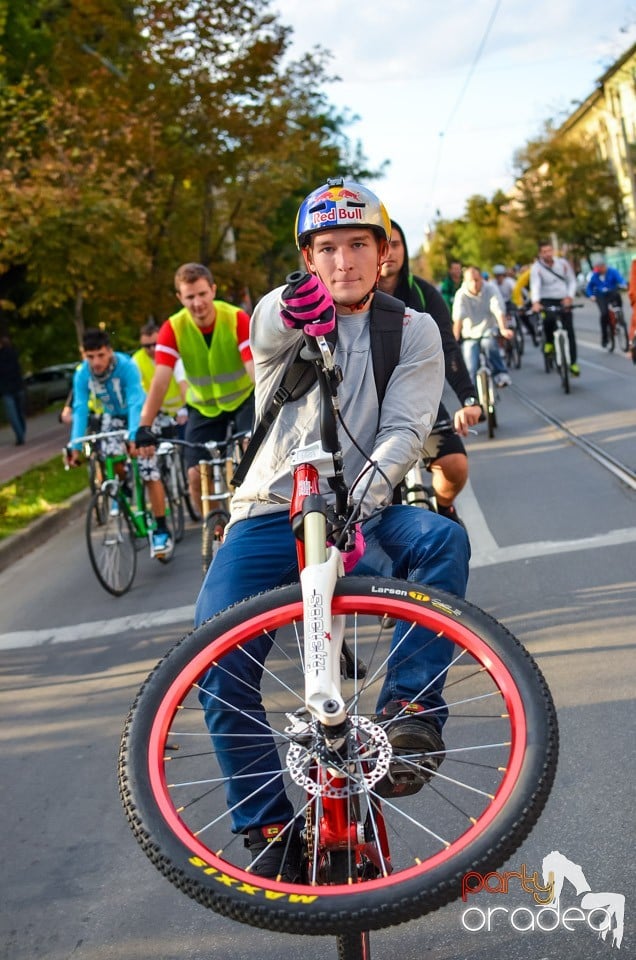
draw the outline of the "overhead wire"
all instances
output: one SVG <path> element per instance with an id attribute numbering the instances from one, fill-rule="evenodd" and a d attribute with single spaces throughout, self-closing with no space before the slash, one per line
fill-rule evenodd
<path id="1" fill-rule="evenodd" d="M 438 147 L 434 167 L 430 192 L 431 204 L 435 210 L 433 201 L 441 159 L 444 138 L 448 131 L 466 93 L 475 70 L 481 58 L 488 38 L 501 4 L 501 0 L 496 1 L 470 66 L 463 85 L 447 119 L 444 129 L 438 133 Z"/>

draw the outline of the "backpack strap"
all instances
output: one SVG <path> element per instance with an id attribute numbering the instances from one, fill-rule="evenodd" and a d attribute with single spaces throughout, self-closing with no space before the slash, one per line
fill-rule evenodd
<path id="1" fill-rule="evenodd" d="M 405 306 L 403 302 L 380 291 L 376 291 L 372 302 L 370 318 L 370 337 L 373 368 L 379 409 L 382 403 L 390 377 L 399 362 Z M 231 480 L 231 485 L 236 488 L 242 483 L 255 456 L 270 428 L 285 403 L 299 399 L 310 390 L 316 381 L 316 371 L 314 365 L 301 357 L 302 345 L 297 355 L 285 372 L 270 404 L 255 427 L 248 445 Z M 337 334 L 331 334 L 325 338 L 335 347 Z"/>
<path id="2" fill-rule="evenodd" d="M 403 302 L 381 291 L 376 291 L 372 303 L 370 321 L 370 337 L 373 368 L 379 407 L 381 407 L 391 375 L 399 362 L 403 329 L 405 306 Z"/>

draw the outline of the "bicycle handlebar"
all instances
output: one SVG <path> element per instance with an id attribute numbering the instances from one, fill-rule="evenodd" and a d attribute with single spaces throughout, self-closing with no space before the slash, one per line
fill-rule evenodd
<path id="1" fill-rule="evenodd" d="M 194 449 L 203 449 L 210 453 L 217 449 L 220 451 L 225 448 L 234 443 L 251 436 L 251 431 L 245 430 L 233 434 L 221 441 L 215 441 L 193 442 L 178 438 L 163 438 L 157 435 L 157 446 L 162 442 L 171 443 L 177 445 Z"/>
<path id="2" fill-rule="evenodd" d="M 76 443 L 89 443 L 94 442 L 100 439 L 120 437 L 128 437 L 128 431 L 124 429 L 116 430 L 92 434 L 76 438 L 71 442 Z M 132 439 L 131 442 L 135 442 Z"/>
<path id="3" fill-rule="evenodd" d="M 540 310 L 531 310 L 530 312 L 536 315 L 543 313 L 560 313 L 564 310 L 571 310 L 583 308 L 584 304 L 572 304 L 567 307 L 559 306 L 551 304 L 551 305 L 542 306 Z"/>

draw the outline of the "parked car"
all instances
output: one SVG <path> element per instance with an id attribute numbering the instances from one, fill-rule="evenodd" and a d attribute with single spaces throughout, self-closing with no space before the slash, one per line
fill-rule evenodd
<path id="1" fill-rule="evenodd" d="M 78 363 L 67 363 L 49 366 L 24 377 L 27 405 L 28 410 L 42 409 L 52 403 L 65 400 L 71 388 L 74 372 Z"/>

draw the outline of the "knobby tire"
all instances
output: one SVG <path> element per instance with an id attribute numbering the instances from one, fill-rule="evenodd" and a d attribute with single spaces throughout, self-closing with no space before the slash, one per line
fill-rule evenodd
<path id="1" fill-rule="evenodd" d="M 280 778 L 296 816 L 320 825 L 325 801 L 320 787 L 311 794 L 306 772 L 320 766 L 308 743 L 295 736 L 289 718 L 304 712 L 302 653 L 303 603 L 298 584 L 261 594 L 227 609 L 179 641 L 155 668 L 138 694 L 125 725 L 119 759 L 120 794 L 133 832 L 152 863 L 180 890 L 207 907 L 236 920 L 264 928 L 299 934 L 349 936 L 415 919 L 461 896 L 462 876 L 472 870 L 484 873 L 498 868 L 528 836 L 547 800 L 557 767 L 558 734 L 555 710 L 543 676 L 524 647 L 501 625 L 475 606 L 438 590 L 395 580 L 346 576 L 337 581 L 332 611 L 347 617 L 346 639 L 354 657 L 367 663 L 367 677 L 341 681 L 359 753 L 343 766 L 352 817 L 363 820 L 369 850 L 362 851 L 357 874 L 347 884 L 281 882 L 252 875 L 241 835 L 232 834 L 224 791 L 225 779 L 205 724 L 199 697 L 218 699 L 206 688 L 211 664 L 223 690 L 228 670 L 240 678 L 253 667 L 255 646 L 271 648 L 259 686 L 269 726 L 219 698 L 217 720 L 233 716 L 248 728 L 231 746 L 244 758 L 242 772 L 249 793 L 250 751 Z M 364 723 L 372 723 L 394 631 L 383 626 L 396 621 L 401 632 L 409 625 L 423 626 L 454 642 L 454 657 L 444 687 L 449 716 L 444 727 L 445 760 L 421 792 L 401 799 L 380 800 L 369 783 L 369 742 L 365 744 Z M 392 871 L 387 870 L 378 837 L 382 818 L 390 839 Z M 426 656 L 425 643 L 417 655 Z"/>

